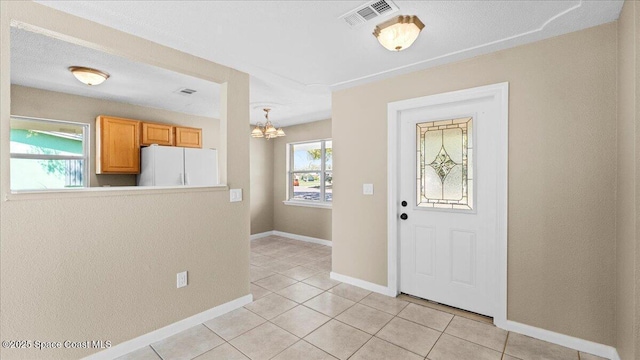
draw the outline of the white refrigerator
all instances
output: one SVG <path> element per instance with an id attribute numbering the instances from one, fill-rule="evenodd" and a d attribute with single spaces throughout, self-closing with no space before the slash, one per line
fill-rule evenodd
<path id="1" fill-rule="evenodd" d="M 211 149 L 201 149 L 166 146 L 153 145 L 141 149 L 141 172 L 137 178 L 138 186 L 213 186 L 219 184 L 218 177 L 217 150 Z"/>

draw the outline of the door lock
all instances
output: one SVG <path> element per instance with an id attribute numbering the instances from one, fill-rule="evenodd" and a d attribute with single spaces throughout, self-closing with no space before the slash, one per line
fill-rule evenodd
<path id="1" fill-rule="evenodd" d="M 400 217 L 402 220 L 406 220 L 408 219 L 408 215 L 406 213 L 402 213 L 400 216 Z"/>
<path id="2" fill-rule="evenodd" d="M 402 207 L 406 207 L 407 206 L 407 202 L 406 201 L 402 201 L 401 203 Z"/>

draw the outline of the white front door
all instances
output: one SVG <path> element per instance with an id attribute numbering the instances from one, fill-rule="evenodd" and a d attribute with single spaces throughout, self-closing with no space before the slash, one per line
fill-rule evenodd
<path id="1" fill-rule="evenodd" d="M 501 109 L 495 97 L 461 99 L 452 102 L 419 106 L 402 110 L 399 115 L 400 124 L 398 213 L 402 214 L 399 219 L 400 271 L 400 291 L 405 293 L 493 317 L 496 308 L 497 274 L 495 263 L 497 259 L 497 166 L 500 148 L 498 139 Z"/>

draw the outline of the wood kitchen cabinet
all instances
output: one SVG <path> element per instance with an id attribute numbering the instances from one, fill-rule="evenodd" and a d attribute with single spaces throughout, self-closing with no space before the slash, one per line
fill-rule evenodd
<path id="1" fill-rule="evenodd" d="M 197 128 L 181 127 L 175 127 L 175 140 L 174 145 L 180 147 L 202 148 L 202 129 Z"/>
<path id="2" fill-rule="evenodd" d="M 96 174 L 138 174 L 140 171 L 140 136 L 141 122 L 137 120 L 106 116 L 101 115 L 96 118 Z"/>
<path id="3" fill-rule="evenodd" d="M 143 122 L 141 125 L 141 145 L 146 146 L 154 144 L 169 146 L 173 146 L 174 142 L 174 128 L 172 125 L 152 123 Z"/>

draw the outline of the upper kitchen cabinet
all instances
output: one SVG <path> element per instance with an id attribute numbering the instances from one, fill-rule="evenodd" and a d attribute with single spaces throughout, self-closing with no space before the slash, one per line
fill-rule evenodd
<path id="1" fill-rule="evenodd" d="M 136 120 L 106 116 L 98 116 L 96 119 L 96 174 L 138 174 L 140 171 L 140 134 L 141 122 Z"/>
<path id="2" fill-rule="evenodd" d="M 202 148 L 202 129 L 197 128 L 181 127 L 175 127 L 175 141 L 174 145 L 180 147 Z"/>
<path id="3" fill-rule="evenodd" d="M 141 145 L 146 146 L 154 144 L 169 146 L 174 145 L 174 127 L 170 125 L 164 124 L 149 123 L 143 122 L 141 126 L 142 132 Z"/>

